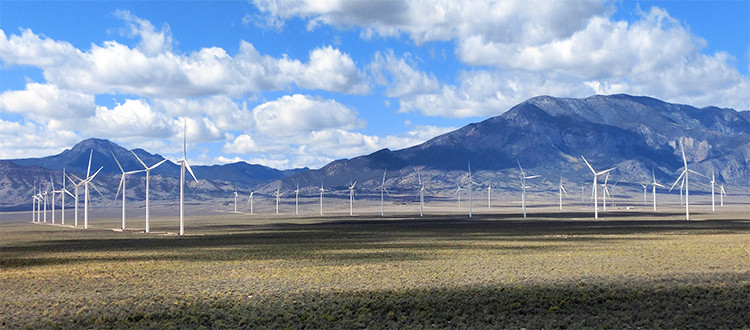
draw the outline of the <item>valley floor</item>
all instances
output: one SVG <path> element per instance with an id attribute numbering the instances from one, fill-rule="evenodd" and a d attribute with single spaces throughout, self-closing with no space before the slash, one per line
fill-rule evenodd
<path id="1" fill-rule="evenodd" d="M 254 215 L 196 211 L 186 219 L 186 236 L 176 236 L 176 219 L 156 209 L 152 235 L 137 230 L 113 231 L 120 223 L 116 213 L 92 219 L 89 230 L 31 223 L 29 213 L 4 214 L 0 226 L 0 327 L 17 328 L 146 327 L 167 328 L 199 327 L 226 328 L 521 328 L 750 328 L 750 222 L 746 205 L 729 207 L 718 213 L 695 213 L 696 221 L 686 222 L 678 206 L 659 214 L 613 209 L 594 222 L 589 211 L 579 207 L 558 215 L 554 207 L 538 208 L 524 221 L 517 212 L 478 213 L 470 219 L 460 214 L 435 215 L 440 207 L 450 210 L 450 205 L 431 206 L 432 214 L 422 219 L 410 213 L 380 218 L 376 205 L 370 205 L 367 215 L 349 217 L 344 208 L 327 217 Z M 142 228 L 142 218 L 129 223 Z"/>

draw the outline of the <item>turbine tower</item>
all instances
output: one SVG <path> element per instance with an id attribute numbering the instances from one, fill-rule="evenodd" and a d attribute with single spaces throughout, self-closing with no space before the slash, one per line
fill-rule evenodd
<path id="1" fill-rule="evenodd" d="M 647 204 L 647 190 L 648 184 L 641 184 L 641 185 L 643 188 L 643 192 L 644 196 L 643 205 L 646 206 Z"/>
<path id="2" fill-rule="evenodd" d="M 492 188 L 491 187 L 491 183 L 488 183 L 487 190 L 488 210 L 489 209 L 491 209 L 491 192 Z"/>
<path id="3" fill-rule="evenodd" d="M 320 215 L 323 215 L 323 195 L 325 191 L 322 181 L 319 189 L 320 195 Z"/>
<path id="4" fill-rule="evenodd" d="M 66 194 L 70 196 L 70 197 L 74 197 L 73 196 L 70 191 L 68 191 L 65 184 L 67 175 L 65 173 L 65 169 L 63 169 L 62 179 L 61 196 L 61 225 L 65 225 L 65 196 Z"/>
<path id="5" fill-rule="evenodd" d="M 295 195 L 295 215 L 299 215 L 298 209 L 299 191 L 299 183 L 296 184 Z"/>
<path id="6" fill-rule="evenodd" d="M 89 190 L 89 184 L 93 188 L 103 197 L 103 196 L 93 184 L 92 181 L 97 174 L 102 170 L 103 166 L 98 169 L 93 175 L 90 175 L 91 162 L 93 154 L 93 148 L 90 153 L 90 156 L 87 169 L 87 175 L 85 179 L 81 179 L 71 174 L 71 175 L 81 182 L 75 187 L 77 192 L 77 186 L 83 184 L 84 186 L 84 229 L 88 229 L 88 214 Z M 77 203 L 76 208 L 77 210 Z"/>
<path id="7" fill-rule="evenodd" d="M 142 170 L 125 171 L 114 154 L 110 148 L 110 152 L 112 155 L 122 173 L 121 179 L 118 188 L 115 198 L 116 201 L 118 194 L 119 196 L 120 189 L 122 189 L 122 217 L 121 230 L 126 230 L 126 175 L 131 174 L 139 173 L 144 171 Z"/>
<path id="8" fill-rule="evenodd" d="M 251 191 L 248 199 L 248 203 L 250 206 L 250 213 L 251 215 L 254 214 L 253 211 L 253 196 L 255 192 L 253 191 Z"/>
<path id="9" fill-rule="evenodd" d="M 279 206 L 280 192 L 280 188 L 277 188 L 276 193 L 275 191 L 276 203 L 276 213 L 278 216 L 279 212 Z"/>
<path id="10" fill-rule="evenodd" d="M 52 219 L 52 224 L 55 224 L 55 194 L 59 193 L 63 193 L 62 192 L 61 190 L 55 190 L 53 181 L 52 176 L 50 176 L 51 192 L 52 196 L 51 198 L 52 216 L 51 221 Z"/>
<path id="11" fill-rule="evenodd" d="M 674 188 L 677 183 L 682 180 L 685 190 L 685 203 L 686 221 L 690 221 L 689 214 L 689 172 L 700 176 L 704 176 L 703 175 L 695 171 L 688 169 L 687 162 L 684 150 L 684 147 L 680 139 L 680 144 L 684 166 L 684 170 L 683 170 L 678 178 L 675 182 L 670 189 L 670 192 Z"/>
<path id="12" fill-rule="evenodd" d="M 384 192 L 388 192 L 387 191 L 385 188 L 385 184 L 387 169 L 385 169 L 384 172 L 383 177 L 380 188 L 381 202 L 380 204 L 381 208 L 380 212 L 382 218 L 384 215 Z"/>
<path id="13" fill-rule="evenodd" d="M 518 165 L 521 172 L 521 176 L 520 176 L 522 188 L 522 205 L 523 215 L 525 219 L 527 217 L 526 212 L 526 190 L 527 186 L 526 184 L 526 180 L 540 177 L 540 175 L 527 176 L 522 167 L 520 163 L 521 162 L 517 160 Z M 561 182 L 561 188 L 562 186 L 562 180 Z"/>
<path id="14" fill-rule="evenodd" d="M 460 210 L 461 206 L 461 190 L 464 190 L 460 187 L 460 183 L 461 182 L 457 181 L 457 185 L 456 194 L 458 203 L 458 207 Z"/>
<path id="15" fill-rule="evenodd" d="M 421 179 L 421 175 L 418 169 L 417 170 L 418 178 L 418 182 L 420 189 L 419 188 L 420 208 L 420 217 L 423 217 L 423 213 L 424 195 L 424 186 L 422 183 Z"/>
<path id="16" fill-rule="evenodd" d="M 469 161 L 468 163 L 468 168 L 469 186 L 468 190 L 469 202 L 469 218 L 473 217 L 472 216 L 472 188 L 474 184 L 479 185 L 479 184 L 473 181 L 471 172 L 470 163 Z"/>
<path id="17" fill-rule="evenodd" d="M 568 194 L 563 185 L 562 176 L 562 174 L 560 178 L 559 191 L 559 208 L 562 212 L 563 208 L 562 199 L 563 193 L 567 196 Z"/>
<path id="18" fill-rule="evenodd" d="M 715 182 L 716 184 L 715 177 L 715 170 L 713 170 L 712 173 L 711 182 L 710 180 L 711 185 L 711 189 L 712 205 L 712 212 L 715 212 Z M 53 218 L 53 224 L 54 222 L 54 216 Z"/>
<path id="19" fill-rule="evenodd" d="M 350 216 L 354 215 L 353 214 L 353 206 L 354 192 L 354 188 L 357 182 L 355 181 L 352 185 L 348 187 L 348 189 L 350 193 Z"/>
<path id="20" fill-rule="evenodd" d="M 149 198 L 149 193 L 150 171 L 166 162 L 166 159 L 161 160 L 154 165 L 149 167 L 138 157 L 131 148 L 131 152 L 141 164 L 144 168 L 144 172 L 146 173 L 145 187 L 145 193 L 146 197 L 145 202 L 145 233 L 149 233 L 150 229 L 150 221 Z"/>
<path id="21" fill-rule="evenodd" d="M 76 177 L 76 179 L 79 179 L 79 182 L 77 183 L 69 176 L 66 175 L 68 179 L 74 186 L 74 192 L 75 196 L 74 197 L 74 227 L 78 227 L 78 210 L 79 200 L 78 195 L 79 197 L 78 189 L 83 182 L 84 181 L 80 181 L 80 179 Z M 75 176 L 71 174 L 71 175 L 75 177 Z"/>
<path id="22" fill-rule="evenodd" d="M 723 183 L 721 186 L 720 184 L 720 206 L 723 207 L 724 205 L 723 197 L 726 196 L 726 192 L 725 191 Z"/>
<path id="23" fill-rule="evenodd" d="M 584 161 L 593 174 L 593 183 L 592 188 L 593 186 L 594 204 L 594 212 L 595 219 L 598 219 L 597 190 L 597 177 L 601 175 L 605 174 L 615 169 L 616 167 L 611 168 L 603 171 L 597 172 L 594 169 L 590 164 L 585 158 L 584 156 L 581 156 Z"/>
<path id="24" fill-rule="evenodd" d="M 651 186 L 652 184 L 653 205 L 653 211 L 656 212 L 657 203 L 656 200 L 656 187 L 666 188 L 665 186 L 661 184 L 656 181 L 655 176 L 653 169 L 652 170 L 652 181 Z"/>
<path id="25" fill-rule="evenodd" d="M 35 223 L 37 222 L 36 215 L 37 196 L 36 195 L 36 184 L 35 182 L 33 186 L 32 205 L 32 222 Z"/>
<path id="26" fill-rule="evenodd" d="M 605 175 L 605 180 L 603 184 L 602 185 L 604 190 L 602 194 L 602 199 L 603 211 L 606 211 L 606 197 L 608 194 L 611 198 L 611 196 L 610 192 L 607 186 L 608 179 L 609 175 L 609 173 L 607 173 L 606 177 Z"/>
<path id="27" fill-rule="evenodd" d="M 195 181 L 198 182 L 186 158 L 186 121 L 184 122 L 183 141 L 183 158 L 177 162 L 181 164 L 180 187 L 180 210 L 179 235 L 184 235 L 184 196 L 185 176 L 185 170 L 187 169 Z"/>

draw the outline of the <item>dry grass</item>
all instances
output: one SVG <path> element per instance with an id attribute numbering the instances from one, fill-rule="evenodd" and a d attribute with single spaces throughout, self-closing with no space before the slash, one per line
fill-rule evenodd
<path id="1" fill-rule="evenodd" d="M 651 220 L 644 214 L 611 215 L 607 221 L 565 220 L 589 216 L 572 213 L 561 219 L 543 217 L 522 221 L 503 215 L 482 215 L 471 219 L 443 216 L 426 219 L 310 218 L 250 220 L 248 216 L 220 215 L 191 220 L 190 235 L 183 237 L 114 232 L 101 227 L 116 227 L 116 218 L 88 231 L 18 222 L 1 223 L 0 278 L 2 285 L 0 325 L 11 328 L 69 327 L 227 327 L 398 328 L 402 327 L 473 328 L 521 327 L 534 328 L 589 327 L 750 328 L 750 223 L 739 215 L 725 219 L 690 222 L 678 221 L 679 213 Z M 166 230 L 174 220 L 156 219 L 154 228 Z"/>

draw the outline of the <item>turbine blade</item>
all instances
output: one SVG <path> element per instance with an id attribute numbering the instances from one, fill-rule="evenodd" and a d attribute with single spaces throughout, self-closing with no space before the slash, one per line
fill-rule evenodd
<path id="1" fill-rule="evenodd" d="M 132 149 L 130 150 L 131 152 L 135 157 L 142 165 L 144 168 L 148 168 L 148 167 L 135 153 Z"/>
<path id="2" fill-rule="evenodd" d="M 91 162 L 93 153 L 93 149 L 91 149 L 90 153 L 90 157 L 88 162 L 87 173 L 87 177 L 89 176 L 90 172 Z"/>
<path id="3" fill-rule="evenodd" d="M 676 181 L 673 184 L 670 188 L 669 191 L 673 191 L 672 190 L 676 185 L 683 177 L 685 175 L 686 171 L 683 171 Z"/>
<path id="4" fill-rule="evenodd" d="M 590 164 L 585 158 L 582 154 L 581 157 L 584 161 L 588 167 L 591 171 L 593 173 L 596 175 L 597 175 L 597 173 Z"/>
<path id="5" fill-rule="evenodd" d="M 568 195 L 567 191 L 565 189 L 561 184 L 560 187 L 561 189 L 565 195 Z"/>
<path id="6" fill-rule="evenodd" d="M 148 170 L 152 170 L 161 165 L 167 161 L 167 159 L 164 159 L 154 165 L 148 168 Z"/>
<path id="7" fill-rule="evenodd" d="M 96 175 L 103 169 L 103 166 L 101 166 L 95 173 L 88 178 L 86 180 L 90 182 L 91 182 Z"/>
<path id="8" fill-rule="evenodd" d="M 116 157 L 111 149 L 109 149 L 109 150 L 121 171 L 122 172 L 124 173 L 125 172 L 123 168 Z"/>
<path id="9" fill-rule="evenodd" d="M 602 175 L 611 171 L 617 168 L 615 167 L 608 169 L 594 174 L 598 176 L 601 175 Z"/>
<path id="10" fill-rule="evenodd" d="M 96 187 L 93 183 L 89 183 L 94 190 L 103 198 L 105 198 L 105 197 Z"/>
<path id="11" fill-rule="evenodd" d="M 186 168 L 191 175 L 194 179 L 197 183 L 198 181 L 193 172 L 189 164 L 186 160 L 183 160 Z"/>
<path id="12" fill-rule="evenodd" d="M 682 153 L 682 157 L 684 162 L 684 166 L 686 170 L 687 168 L 687 162 L 686 158 L 683 144 L 681 140 L 680 141 L 680 145 Z"/>
<path id="13" fill-rule="evenodd" d="M 525 177 L 525 179 L 532 179 L 541 177 L 541 175 L 535 175 L 531 176 Z"/>
<path id="14" fill-rule="evenodd" d="M 117 193 L 116 191 L 116 196 L 114 198 L 113 203 L 114 205 L 117 200 L 118 195 L 119 197 L 119 193 L 123 185 L 124 180 L 125 176 L 125 174 L 123 174 L 119 183 Z"/>

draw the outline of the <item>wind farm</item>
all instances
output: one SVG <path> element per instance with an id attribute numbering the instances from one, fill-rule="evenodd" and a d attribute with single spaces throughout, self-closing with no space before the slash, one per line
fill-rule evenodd
<path id="1" fill-rule="evenodd" d="M 207 312 L 235 325 L 282 327 L 364 327 L 387 323 L 408 326 L 462 327 L 483 324 L 551 327 L 625 324 L 621 316 L 610 313 L 606 300 L 618 305 L 627 317 L 642 318 L 647 325 L 745 326 L 746 320 L 721 308 L 741 309 L 750 290 L 746 283 L 750 265 L 744 253 L 750 233 L 750 187 L 732 180 L 728 170 L 715 162 L 695 160 L 700 151 L 686 134 L 674 138 L 667 160 L 605 156 L 591 151 L 566 156 L 562 164 L 537 161 L 528 152 L 495 166 L 487 157 L 462 157 L 453 168 L 434 159 L 416 164 L 382 160 L 404 151 L 382 151 L 317 169 L 296 171 L 253 184 L 223 178 L 206 166 L 189 164 L 187 124 L 182 123 L 179 160 L 159 159 L 143 150 L 128 149 L 103 140 L 76 149 L 79 163 L 63 163 L 76 171 L 48 169 L 31 179 L 18 210 L 4 211 L 0 223 L 5 239 L 0 245 L 3 280 L 14 290 L 0 302 L 16 311 L 45 308 L 45 301 L 32 298 L 33 287 L 70 302 L 53 314 L 23 313 L 0 317 L 9 326 L 45 323 L 86 327 L 127 325 L 137 327 L 217 325 Z M 661 323 L 671 315 L 680 315 L 697 305 L 711 311 L 701 317 Z M 92 285 L 68 280 L 64 273 L 86 278 L 109 274 Z M 83 226 L 78 223 L 78 188 L 83 189 Z M 74 211 L 65 205 L 65 194 L 75 199 Z M 473 208 L 473 195 L 479 193 L 481 207 Z M 23 284 L 43 278 L 43 284 L 34 287 Z M 672 192 L 659 182 L 674 181 Z M 147 304 L 154 295 L 166 298 Z M 581 189 L 581 198 L 567 194 Z"/>

